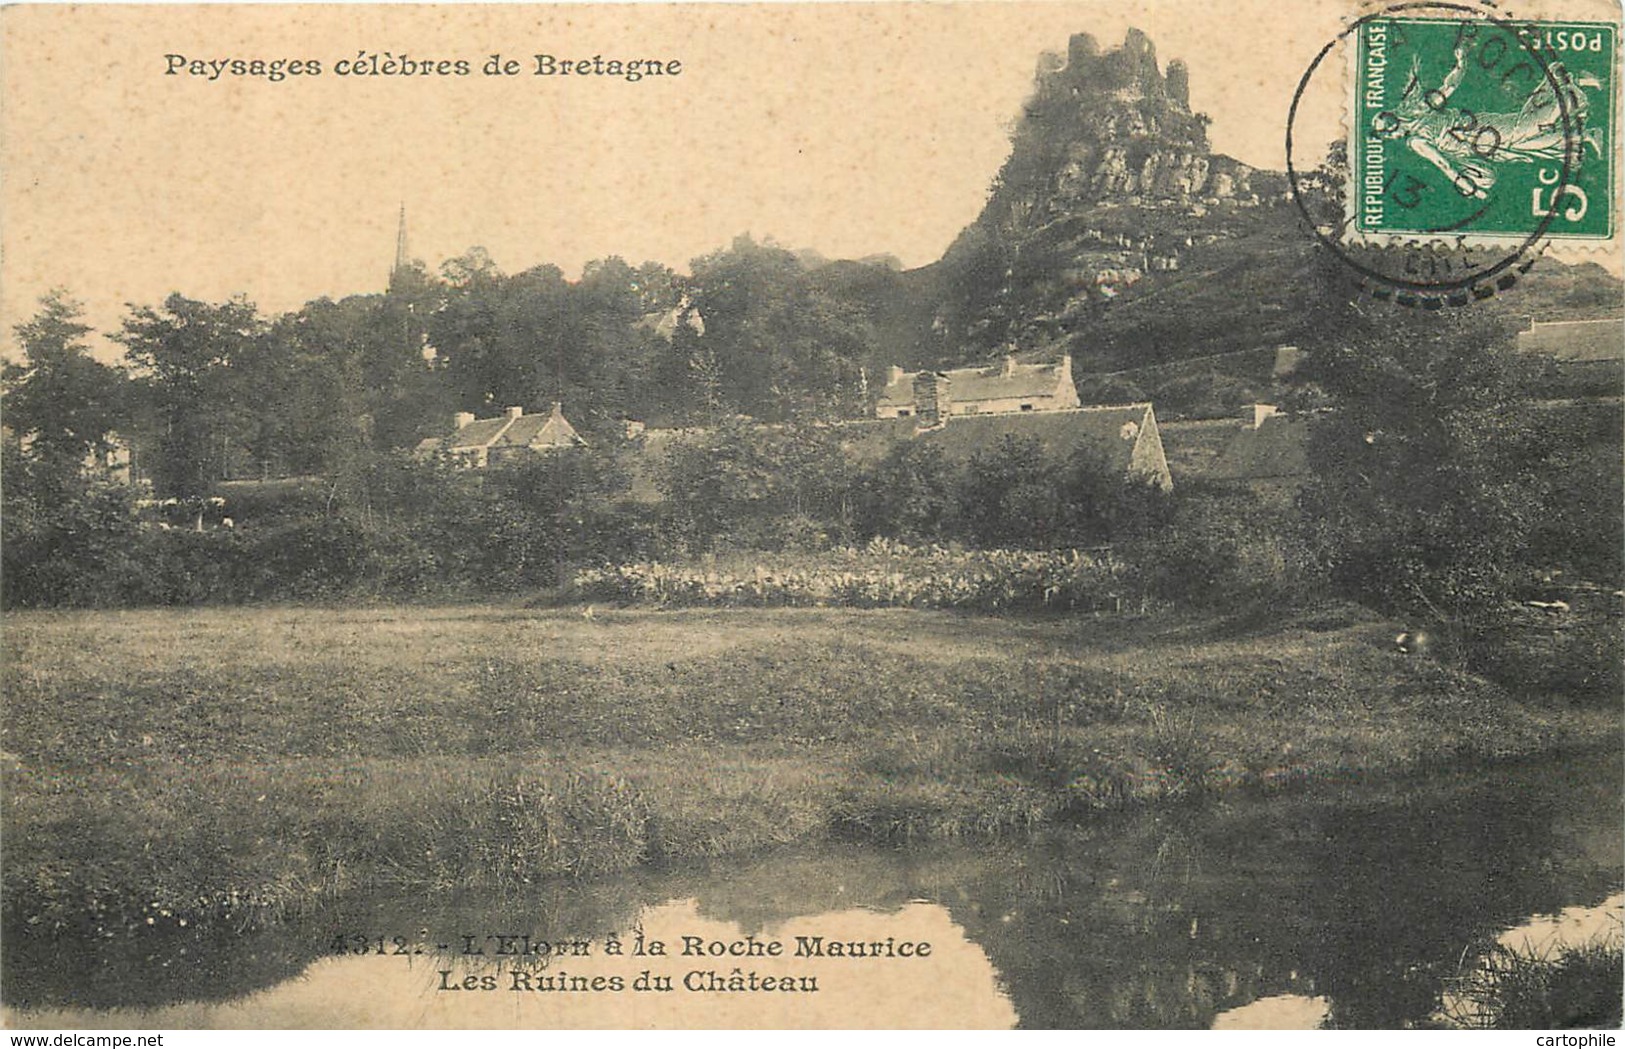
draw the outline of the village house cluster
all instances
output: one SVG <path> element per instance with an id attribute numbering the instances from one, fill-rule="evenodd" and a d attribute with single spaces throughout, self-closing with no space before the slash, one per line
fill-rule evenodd
<path id="1" fill-rule="evenodd" d="M 856 460 L 875 461 L 900 441 L 931 441 L 957 462 L 1009 435 L 1034 438 L 1049 452 L 1062 454 L 1087 445 L 1125 477 L 1171 491 L 1174 481 L 1153 404 L 1085 405 L 1080 401 L 1070 356 L 1029 363 L 1007 353 L 989 365 L 942 370 L 889 368 L 869 419 L 841 423 L 846 446 Z M 545 414 L 528 414 L 517 405 L 490 419 L 458 412 L 449 433 L 422 441 L 416 451 L 421 458 L 445 455 L 460 466 L 479 469 L 587 444 L 555 402 Z M 1204 475 L 1217 482 L 1259 484 L 1293 483 L 1307 476 L 1308 415 L 1283 412 L 1269 403 L 1251 406 Z M 1617 322 L 1611 320 L 1533 321 L 1518 337 L 1521 351 L 1549 358 L 1566 374 L 1612 376 L 1621 365 Z M 649 457 L 705 433 L 703 429 L 658 430 L 633 422 L 626 429 Z M 1303 356 L 1297 347 L 1277 347 L 1273 372 L 1277 379 L 1290 375 Z M 698 316 L 685 308 L 657 318 L 669 325 L 682 322 L 702 332 Z"/>
<path id="2" fill-rule="evenodd" d="M 949 460 L 959 462 L 1009 436 L 1036 440 L 1046 453 L 1062 457 L 1086 447 L 1122 476 L 1168 491 L 1175 485 L 1160 423 L 1150 399 L 1118 404 L 1083 404 L 1069 354 L 1024 361 L 1009 349 L 986 364 L 948 369 L 888 367 L 873 401 L 870 417 L 835 423 L 853 460 L 874 463 L 902 442 L 917 441 L 936 445 Z M 420 440 L 414 451 L 419 460 L 443 458 L 464 469 L 481 470 L 588 445 L 558 401 L 541 412 L 516 404 L 488 417 L 458 411 L 440 434 Z M 1293 484 L 1308 476 L 1308 415 L 1281 412 L 1272 404 L 1252 405 L 1214 457 L 1192 472 L 1211 481 L 1256 485 Z M 1625 362 L 1617 319 L 1530 319 L 1518 338 L 1519 351 L 1545 359 L 1566 380 L 1612 385 Z M 640 454 L 634 466 L 634 494 L 656 499 L 653 465 L 665 451 L 708 434 L 705 428 L 666 429 L 628 420 L 625 431 Z M 139 483 L 144 472 L 132 446 L 114 433 L 85 463 L 86 471 L 119 483 Z M 686 294 L 674 306 L 648 314 L 638 326 L 669 341 L 679 329 L 703 338 L 706 322 Z M 1271 383 L 1289 380 L 1305 356 L 1297 346 L 1274 347 Z M 392 281 L 409 267 L 404 206 L 400 218 Z M 1186 419 L 1175 426 L 1213 425 Z"/>
<path id="3" fill-rule="evenodd" d="M 1068 356 L 1052 363 L 1024 364 L 1007 355 L 993 367 L 907 373 L 893 367 L 872 419 L 841 423 L 846 446 L 856 460 L 877 459 L 899 441 L 920 440 L 938 444 L 951 459 L 960 460 L 1008 435 L 1036 438 L 1049 452 L 1064 453 L 1087 444 L 1123 475 L 1168 491 L 1174 486 L 1151 403 L 1081 407 Z M 421 441 L 416 450 L 420 459 L 444 455 L 462 467 L 480 469 L 587 444 L 564 414 L 562 405 L 554 403 L 546 415 L 526 415 L 523 406 L 508 407 L 499 417 L 477 418 L 471 413 L 457 413 L 449 433 Z M 651 455 L 706 432 L 702 429 L 659 430 L 632 423 L 626 429 Z"/>

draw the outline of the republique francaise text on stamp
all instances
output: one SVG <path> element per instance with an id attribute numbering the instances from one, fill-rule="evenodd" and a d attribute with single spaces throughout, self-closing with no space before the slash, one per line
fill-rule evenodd
<path id="1" fill-rule="evenodd" d="M 1400 234 L 1501 242 L 1529 237 L 1606 240 L 1616 220 L 1611 207 L 1616 152 L 1614 81 L 1615 25 L 1597 22 L 1516 22 L 1498 18 L 1410 16 L 1407 8 L 1364 20 L 1356 37 L 1351 81 L 1349 231 L 1355 236 Z"/>

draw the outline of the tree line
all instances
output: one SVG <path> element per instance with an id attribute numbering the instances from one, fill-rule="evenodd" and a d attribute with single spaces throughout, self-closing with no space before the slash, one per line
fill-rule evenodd
<path id="1" fill-rule="evenodd" d="M 693 260 L 689 276 L 654 262 L 635 267 L 616 257 L 590 262 L 575 282 L 551 264 L 505 275 L 483 249 L 474 248 L 430 274 L 420 265 L 397 271 L 385 293 L 316 300 L 295 311 L 268 318 L 244 298 L 209 303 L 173 293 L 160 304 L 132 305 L 112 339 L 123 346 L 126 364 L 104 365 L 91 356 L 80 307 L 63 291 L 50 293 L 34 318 L 16 329 L 23 357 L 5 368 L 6 426 L 36 449 L 79 458 L 105 446 L 112 431 L 135 444 L 158 495 L 195 499 L 229 478 L 353 474 L 369 460 L 445 432 L 453 412 L 492 415 L 506 406 L 563 403 L 572 421 L 587 433 L 608 432 L 633 419 L 668 425 L 706 424 L 737 413 L 768 420 L 842 417 L 862 413 L 869 377 L 885 367 L 865 296 L 844 293 L 820 262 L 741 236 L 729 247 Z M 882 264 L 840 264 L 888 273 Z"/>
<path id="2" fill-rule="evenodd" d="M 166 605 L 296 599 L 448 597 L 547 590 L 567 584 L 576 569 L 650 560 L 688 560 L 726 553 L 815 553 L 880 538 L 912 544 L 1015 549 L 1075 549 L 1143 539 L 1168 515 L 1167 495 L 1115 471 L 1085 447 L 1068 456 L 1052 456 L 1035 440 L 1010 437 L 955 464 L 931 446 L 904 441 L 872 463 L 852 459 L 837 427 L 806 423 L 767 426 L 736 418 L 658 450 L 623 435 L 471 472 L 442 457 L 427 460 L 400 452 L 373 458 L 347 483 L 331 485 L 322 477 L 219 486 L 225 505 L 209 513 L 209 527 L 192 527 L 203 511 L 195 500 L 137 509 L 137 490 L 78 469 L 59 471 L 9 437 L 4 444 L 5 498 L 0 593 L 7 607 Z M 218 527 L 221 514 L 236 515 L 236 528 Z"/>

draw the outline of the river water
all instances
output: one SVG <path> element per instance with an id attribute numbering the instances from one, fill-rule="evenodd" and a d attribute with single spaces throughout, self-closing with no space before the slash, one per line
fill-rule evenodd
<path id="1" fill-rule="evenodd" d="M 942 1027 L 1117 1028 L 1298 1027 L 1395 1028 L 1427 1023 L 1488 944 L 1522 939 L 1538 947 L 1618 934 L 1625 897 L 1625 775 L 1617 752 L 1373 784 L 1347 783 L 1298 794 L 1217 799 L 1180 808 L 1136 811 L 1015 841 L 886 849 L 850 844 L 571 886 L 548 886 L 522 899 L 415 896 L 347 901 L 267 930 L 154 928 L 96 943 L 11 934 L 3 945 L 7 1024 L 24 1027 Z M 866 957 L 832 956 L 832 941 L 863 943 Z"/>

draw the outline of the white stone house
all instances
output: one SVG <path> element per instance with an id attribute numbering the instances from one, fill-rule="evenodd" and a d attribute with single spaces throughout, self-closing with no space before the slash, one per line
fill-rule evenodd
<path id="1" fill-rule="evenodd" d="M 886 386 L 876 402 L 876 418 L 923 417 L 934 420 L 953 415 L 992 414 L 1060 410 L 1080 407 L 1080 402 L 1073 379 L 1070 355 L 1048 364 L 1021 364 L 1012 356 L 1005 356 L 999 364 L 988 367 L 907 373 L 897 366 L 889 369 Z"/>
<path id="2" fill-rule="evenodd" d="M 445 453 L 463 466 L 481 468 L 569 447 L 584 446 L 586 442 L 563 415 L 561 405 L 555 402 L 547 415 L 525 415 L 521 407 L 509 407 L 499 417 L 478 419 L 472 413 L 462 412 L 455 414 L 453 431 L 447 436 L 423 439 L 416 448 L 417 456 L 426 458 Z"/>

